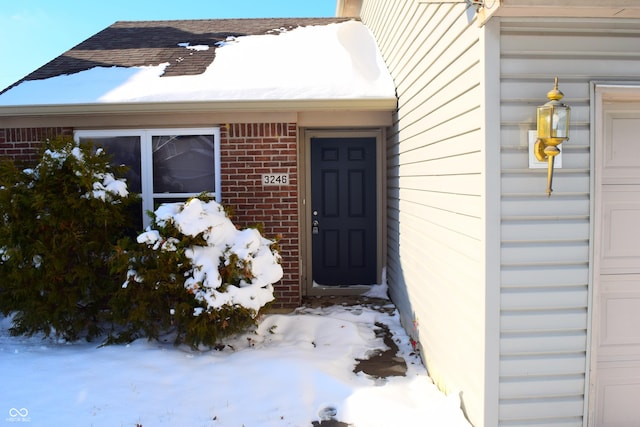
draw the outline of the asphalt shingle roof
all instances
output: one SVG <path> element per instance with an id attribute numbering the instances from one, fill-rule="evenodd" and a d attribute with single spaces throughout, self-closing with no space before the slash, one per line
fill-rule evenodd
<path id="1" fill-rule="evenodd" d="M 165 71 L 165 76 L 193 75 L 203 73 L 208 65 L 214 60 L 216 43 L 223 41 L 230 36 L 236 37 L 250 35 L 272 34 L 277 35 L 280 29 L 289 30 L 300 26 L 321 25 L 346 21 L 352 18 L 267 18 L 265 19 L 226 19 L 151 21 L 118 21 L 59 56 L 28 75 L 13 86 L 23 81 L 45 79 L 65 74 L 71 74 L 97 67 L 109 67 L 113 66 L 126 67 L 156 65 L 167 62 L 171 64 Z M 187 43 L 191 46 L 208 45 L 208 50 L 188 50 L 180 43 Z"/>

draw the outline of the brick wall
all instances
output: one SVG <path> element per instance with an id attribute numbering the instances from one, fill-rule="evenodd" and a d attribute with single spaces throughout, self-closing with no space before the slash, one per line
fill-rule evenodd
<path id="1" fill-rule="evenodd" d="M 28 163 L 34 163 L 38 160 L 37 157 L 38 148 L 41 142 L 48 138 L 52 138 L 59 135 L 73 135 L 73 128 L 0 128 L 0 158 L 10 158 L 16 161 Z"/>
<path id="2" fill-rule="evenodd" d="M 221 130 L 221 174 L 223 203 L 232 207 L 235 212 L 233 220 L 235 224 L 245 226 L 257 223 L 264 223 L 264 233 L 267 238 L 279 236 L 284 278 L 275 285 L 277 299 L 274 308 L 297 307 L 300 302 L 298 220 L 297 165 L 297 126 L 293 123 L 253 123 L 222 125 Z M 288 173 L 290 181 L 287 186 L 262 186 L 261 176 L 266 173 Z"/>

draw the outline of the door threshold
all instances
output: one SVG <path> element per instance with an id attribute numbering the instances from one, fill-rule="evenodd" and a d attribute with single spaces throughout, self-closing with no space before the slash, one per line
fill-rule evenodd
<path id="1" fill-rule="evenodd" d="M 309 289 L 307 289 L 306 296 L 320 296 L 343 295 L 360 295 L 369 291 L 373 285 L 342 285 L 328 286 L 315 284 Z"/>

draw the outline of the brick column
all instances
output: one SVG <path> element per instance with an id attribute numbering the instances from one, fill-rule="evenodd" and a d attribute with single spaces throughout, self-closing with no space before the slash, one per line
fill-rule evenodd
<path id="1" fill-rule="evenodd" d="M 233 220 L 236 225 L 246 226 L 260 223 L 264 224 L 264 233 L 267 238 L 279 237 L 280 251 L 284 273 L 283 279 L 275 285 L 276 300 L 273 308 L 292 308 L 298 306 L 301 298 L 299 274 L 298 204 L 297 137 L 297 128 L 295 123 L 241 123 L 221 126 L 221 161 L 222 203 L 232 208 L 234 212 Z M 261 178 L 264 173 L 286 173 L 289 177 L 289 184 L 278 186 L 263 186 Z"/>

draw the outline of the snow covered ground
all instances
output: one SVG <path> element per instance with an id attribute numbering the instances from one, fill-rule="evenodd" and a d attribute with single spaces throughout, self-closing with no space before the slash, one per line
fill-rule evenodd
<path id="1" fill-rule="evenodd" d="M 257 331 L 229 340 L 223 350 L 194 351 L 167 343 L 139 340 L 127 345 L 97 347 L 96 343 L 68 343 L 40 337 L 9 337 L 10 319 L 0 317 L 0 425 L 61 426 L 145 426 L 213 426 L 303 426 L 320 425 L 334 413 L 334 419 L 355 427 L 378 426 L 469 426 L 462 413 L 458 395 L 445 396 L 433 385 L 418 357 L 414 355 L 408 337 L 400 325 L 397 313 L 389 315 L 367 307 L 350 308 L 336 306 L 327 308 L 307 308 L 291 314 L 272 314 L 264 316 Z M 362 373 L 354 374 L 355 358 L 363 358 L 372 350 L 385 348 L 381 338 L 374 336 L 375 322 L 381 322 L 389 327 L 408 365 L 407 376 L 375 380 Z"/>

